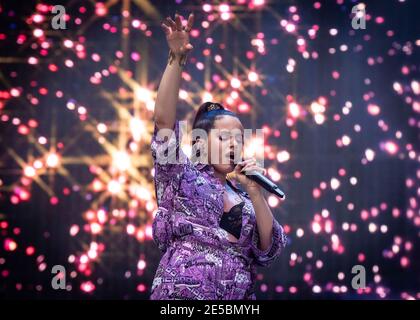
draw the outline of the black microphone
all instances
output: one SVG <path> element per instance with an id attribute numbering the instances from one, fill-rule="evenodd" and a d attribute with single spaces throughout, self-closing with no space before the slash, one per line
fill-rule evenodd
<path id="1" fill-rule="evenodd" d="M 285 199 L 285 193 L 273 182 L 265 176 L 262 174 L 258 172 L 250 172 L 249 174 L 243 173 L 244 174 L 250 179 L 254 181 L 259 185 L 269 192 L 281 198 L 281 199 Z M 228 174 L 228 178 L 231 174 L 235 175 L 235 173 L 231 172 L 233 173 Z M 232 161 L 233 159 L 233 154 L 231 157 Z"/>
<path id="2" fill-rule="evenodd" d="M 245 175 L 252 180 L 269 192 L 274 194 L 281 198 L 281 199 L 285 199 L 285 193 L 273 182 L 272 181 L 262 174 L 258 172 L 253 172 Z"/>

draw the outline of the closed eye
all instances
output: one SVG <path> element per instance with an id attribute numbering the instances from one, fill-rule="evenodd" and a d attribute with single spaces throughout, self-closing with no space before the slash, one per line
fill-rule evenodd
<path id="1" fill-rule="evenodd" d="M 223 134 L 223 133 L 219 135 L 219 139 L 220 141 L 224 141 L 229 140 L 230 137 L 229 134 Z"/>
<path id="2" fill-rule="evenodd" d="M 243 135 L 236 135 L 235 138 L 236 142 L 241 143 L 242 143 L 243 139 Z"/>

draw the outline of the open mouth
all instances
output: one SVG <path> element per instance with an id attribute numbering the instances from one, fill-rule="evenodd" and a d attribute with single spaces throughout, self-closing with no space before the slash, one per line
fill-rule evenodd
<path id="1" fill-rule="evenodd" d="M 234 164 L 235 160 L 235 156 L 234 152 L 230 152 L 228 155 L 228 156 L 230 163 L 230 164 Z"/>

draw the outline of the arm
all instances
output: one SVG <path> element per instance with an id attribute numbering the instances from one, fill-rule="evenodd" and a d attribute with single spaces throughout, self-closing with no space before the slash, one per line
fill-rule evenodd
<path id="1" fill-rule="evenodd" d="M 256 159 L 248 159 L 237 165 L 234 171 L 234 175 L 236 178 L 246 190 L 252 203 L 255 214 L 255 225 L 253 231 L 251 245 L 257 264 L 264 266 L 269 265 L 279 254 L 286 244 L 287 239 L 284 233 L 282 226 L 276 221 L 264 196 L 262 188 L 254 181 L 250 179 L 248 179 L 244 173 L 251 171 L 258 171 L 262 172 L 265 170 L 256 165 Z"/>
<path id="2" fill-rule="evenodd" d="M 254 208 L 256 218 L 260 244 L 258 246 L 260 250 L 265 251 L 269 248 L 272 243 L 273 233 L 273 215 L 263 194 L 262 188 L 255 181 L 248 179 L 244 173 L 255 171 L 263 172 L 264 170 L 256 165 L 256 159 L 253 158 L 243 161 L 237 165 L 234 172 L 237 179 L 244 187 L 250 198 Z"/>
<path id="3" fill-rule="evenodd" d="M 167 65 L 159 85 L 155 106 L 154 115 L 154 119 L 156 126 L 160 129 L 166 128 L 172 130 L 176 119 L 176 106 L 179 96 L 180 82 L 181 84 L 182 67 L 179 62 L 185 54 L 186 56 L 192 48 L 192 46 L 189 42 L 189 38 L 188 34 L 192 27 L 193 21 L 193 14 L 190 14 L 187 24 L 185 28 L 182 25 L 182 17 L 177 14 L 175 16 L 175 21 L 168 17 L 162 24 L 162 28 L 164 29 L 169 47 L 174 56 L 173 61 L 167 64 Z"/>
<path id="4" fill-rule="evenodd" d="M 178 100 L 179 89 L 181 80 L 182 67 L 179 62 L 181 57 L 186 57 L 187 52 L 193 48 L 189 43 L 188 32 L 192 28 L 193 16 L 190 15 L 185 31 L 182 28 L 181 16 L 176 15 L 175 22 L 169 17 L 162 25 L 170 48 L 170 52 L 174 54 L 172 61 L 169 61 L 161 80 L 158 90 L 154 113 L 154 119 L 155 125 L 151 141 L 151 148 L 155 171 L 154 176 L 157 201 L 159 205 L 169 208 L 169 204 L 164 200 L 171 197 L 171 192 L 178 187 L 179 178 L 188 167 L 188 158 L 180 151 L 180 145 L 179 124 L 176 120 L 176 104 Z"/>
<path id="5" fill-rule="evenodd" d="M 273 215 L 263 194 L 261 190 L 256 191 L 251 193 L 248 193 L 254 208 L 257 223 L 257 227 L 259 236 L 259 248 L 261 251 L 265 251 L 269 249 L 272 243 L 273 233 Z"/>
<path id="6" fill-rule="evenodd" d="M 256 263 L 261 266 L 268 266 L 274 261 L 286 244 L 287 238 L 282 227 L 273 216 L 273 215 L 267 203 L 261 190 L 249 193 L 250 198 L 254 208 L 256 220 L 256 226 L 254 226 L 251 243 L 251 247 L 254 254 Z"/>
<path id="7" fill-rule="evenodd" d="M 158 91 L 156 101 L 154 113 L 154 120 L 158 128 L 165 128 L 172 129 L 174 125 L 176 117 L 176 105 L 178 98 L 178 94 L 180 86 L 181 79 L 182 67 L 177 63 L 172 63 L 171 65 L 167 65 L 161 80 Z"/>

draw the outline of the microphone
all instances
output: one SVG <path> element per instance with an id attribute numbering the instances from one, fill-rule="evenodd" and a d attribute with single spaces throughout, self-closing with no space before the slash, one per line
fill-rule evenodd
<path id="1" fill-rule="evenodd" d="M 248 178 L 254 181 L 259 185 L 269 192 L 281 198 L 281 199 L 285 199 L 285 193 L 273 182 L 265 176 L 259 172 L 255 172 L 250 174 L 246 174 L 247 178 Z"/>
<path id="2" fill-rule="evenodd" d="M 273 182 L 265 176 L 262 174 L 258 172 L 251 172 L 253 173 L 246 174 L 245 173 L 246 177 L 254 181 L 259 185 L 269 192 L 281 198 L 281 199 L 285 199 L 285 193 Z M 227 174 L 228 179 L 229 178 L 233 178 L 237 177 L 235 172 L 232 172 Z"/>

